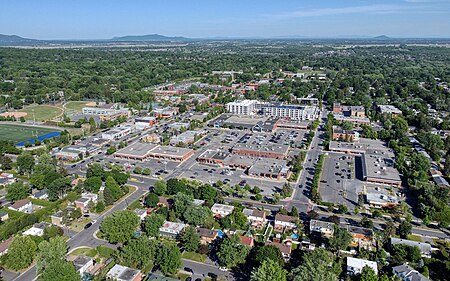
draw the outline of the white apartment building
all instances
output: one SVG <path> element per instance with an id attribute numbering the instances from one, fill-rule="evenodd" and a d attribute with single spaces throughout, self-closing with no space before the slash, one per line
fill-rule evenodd
<path id="1" fill-rule="evenodd" d="M 255 113 L 256 111 L 256 106 L 258 102 L 259 101 L 253 100 L 244 100 L 240 101 L 236 101 L 228 103 L 227 104 L 227 111 L 234 114 L 239 115 L 251 115 Z"/>
<path id="2" fill-rule="evenodd" d="M 269 105 L 262 107 L 263 114 L 267 116 L 283 118 L 288 118 L 292 120 L 304 121 L 315 120 L 319 118 L 320 112 L 319 108 L 316 106 L 294 105 Z"/>

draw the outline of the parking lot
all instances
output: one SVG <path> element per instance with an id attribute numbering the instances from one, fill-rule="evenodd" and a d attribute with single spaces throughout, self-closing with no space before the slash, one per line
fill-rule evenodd
<path id="1" fill-rule="evenodd" d="M 319 190 L 323 201 L 338 204 L 346 204 L 349 210 L 353 210 L 358 203 L 358 192 L 362 191 L 363 182 L 355 178 L 355 157 L 352 155 L 348 155 L 333 153 L 329 153 L 329 155 L 325 157 L 324 165 L 322 171 Z"/>

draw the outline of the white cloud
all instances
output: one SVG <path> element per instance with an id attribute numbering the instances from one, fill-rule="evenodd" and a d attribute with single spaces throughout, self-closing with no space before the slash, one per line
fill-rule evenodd
<path id="1" fill-rule="evenodd" d="M 290 18 L 311 17 L 315 17 L 332 15 L 355 14 L 362 14 L 366 13 L 379 14 L 392 13 L 401 12 L 409 10 L 417 10 L 417 8 L 400 5 L 379 4 L 377 5 L 355 6 L 351 7 L 327 8 L 313 9 L 305 10 L 301 10 L 280 14 L 274 15 L 270 15 L 271 17 L 282 18 Z M 408 0 L 411 1 L 426 1 L 424 0 Z"/>

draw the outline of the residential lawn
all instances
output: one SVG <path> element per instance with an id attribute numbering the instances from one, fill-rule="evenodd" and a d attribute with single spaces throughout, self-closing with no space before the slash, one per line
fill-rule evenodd
<path id="1" fill-rule="evenodd" d="M 32 139 L 52 132 L 59 131 L 56 129 L 45 128 L 33 126 L 25 126 L 17 124 L 0 124 L 0 140 L 6 140 L 16 142 Z"/>
<path id="2" fill-rule="evenodd" d="M 140 198 L 138 199 L 128 206 L 129 209 L 138 209 L 143 208 L 143 207 L 139 200 L 140 200 Z"/>
<path id="3" fill-rule="evenodd" d="M 82 108 L 85 107 L 88 102 L 84 101 L 70 101 L 65 104 L 65 111 L 66 115 L 73 115 L 78 114 L 82 112 Z"/>
<path id="4" fill-rule="evenodd" d="M 26 120 L 32 120 L 41 121 L 45 121 L 54 119 L 59 116 L 63 114 L 63 112 L 61 108 L 53 106 L 43 105 L 39 105 L 35 106 L 30 106 L 19 111 L 28 113 L 25 117 Z"/>
<path id="5" fill-rule="evenodd" d="M 9 217 L 8 220 L 13 219 L 19 218 L 20 217 L 26 214 L 24 214 L 24 213 L 13 210 L 11 210 L 7 208 L 3 208 L 1 209 L 7 212 Z"/>
<path id="6" fill-rule="evenodd" d="M 44 200 L 31 198 L 30 198 L 29 199 L 32 203 L 33 205 L 37 205 L 45 207 L 50 206 L 54 204 L 55 203 Z"/>
<path id="7" fill-rule="evenodd" d="M 407 239 L 419 242 L 423 242 L 422 238 L 420 236 L 411 234 L 407 236 Z"/>
<path id="8" fill-rule="evenodd" d="M 81 217 L 80 219 L 73 221 L 71 225 L 70 224 L 70 229 L 76 232 L 80 232 L 80 231 L 84 230 L 85 225 L 91 221 L 91 219 L 89 218 Z"/>
<path id="9" fill-rule="evenodd" d="M 87 247 L 84 247 L 76 249 L 69 253 L 70 255 L 81 256 L 95 257 L 97 254 L 98 253 L 96 249 Z"/>
<path id="10" fill-rule="evenodd" d="M 111 248 L 103 246 L 97 246 L 96 249 L 98 253 L 99 257 L 107 259 L 115 252 L 115 250 Z"/>
<path id="11" fill-rule="evenodd" d="M 201 254 L 193 252 L 188 252 L 186 251 L 182 253 L 182 258 L 191 260 L 203 263 L 206 261 L 206 255 Z"/>

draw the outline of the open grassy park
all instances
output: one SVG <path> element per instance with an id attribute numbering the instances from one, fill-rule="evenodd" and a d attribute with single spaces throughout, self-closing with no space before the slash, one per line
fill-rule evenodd
<path id="1" fill-rule="evenodd" d="M 72 115 L 79 114 L 82 112 L 82 108 L 85 107 L 87 107 L 89 102 L 85 101 L 68 101 L 64 106 L 65 110 L 65 114 L 68 116 Z"/>
<path id="2" fill-rule="evenodd" d="M 15 142 L 19 142 L 47 134 L 51 132 L 58 131 L 55 129 L 45 128 L 33 126 L 26 126 L 14 124 L 0 124 L 0 140 L 6 140 Z"/>
<path id="3" fill-rule="evenodd" d="M 63 113 L 62 109 L 58 107 L 54 106 L 44 105 L 38 105 L 34 106 L 30 106 L 19 111 L 28 113 L 25 117 L 26 120 L 32 120 L 39 121 L 46 121 L 54 119 L 57 117 L 61 116 Z"/>

